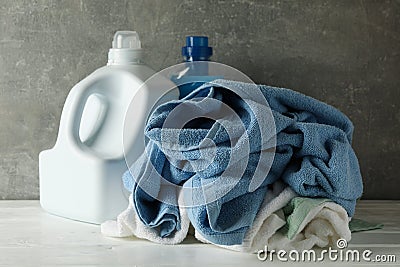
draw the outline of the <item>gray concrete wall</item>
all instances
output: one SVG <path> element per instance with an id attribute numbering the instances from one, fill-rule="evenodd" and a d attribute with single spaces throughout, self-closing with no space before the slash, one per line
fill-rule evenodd
<path id="1" fill-rule="evenodd" d="M 180 49 L 187 34 L 207 34 L 215 52 L 214 60 L 230 65 L 249 75 L 255 82 L 291 88 L 322 100 L 339 108 L 353 120 L 355 127 L 354 146 L 359 159 L 365 183 L 364 198 L 377 199 L 399 199 L 400 122 L 400 1 L 349 0 L 333 1 L 284 1 L 240 0 L 236 1 L 152 0 L 133 1 L 45 0 L 0 0 L 0 199 L 35 199 L 39 198 L 38 177 L 38 152 L 53 146 L 57 135 L 59 119 L 66 96 L 73 85 L 106 62 L 107 53 L 114 31 L 124 29 L 134 29 L 139 32 L 144 46 L 151 52 L 147 61 L 156 71 L 180 61 Z"/>

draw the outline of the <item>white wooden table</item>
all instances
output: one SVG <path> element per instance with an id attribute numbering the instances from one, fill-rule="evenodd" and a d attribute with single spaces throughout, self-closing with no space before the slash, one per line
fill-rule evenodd
<path id="1" fill-rule="evenodd" d="M 41 209 L 38 201 L 0 201 L 0 266 L 143 266 L 273 266 L 278 265 L 307 266 L 311 263 L 305 263 L 281 262 L 277 260 L 271 262 L 258 260 L 256 255 L 246 254 L 230 251 L 210 245 L 202 244 L 190 237 L 181 244 L 174 246 L 164 246 L 133 238 L 108 238 L 101 235 L 99 226 L 74 221 L 47 214 Z M 375 254 L 396 255 L 396 263 L 369 263 L 370 266 L 400 266 L 400 201 L 362 201 L 358 203 L 355 217 L 370 221 L 381 222 L 385 224 L 384 229 L 366 232 L 354 233 L 353 238 L 348 248 L 361 250 L 370 249 Z M 335 262 L 328 261 L 323 266 L 359 266 L 366 265 L 366 262 L 355 263 Z M 315 262 L 313 266 L 322 265 Z"/>

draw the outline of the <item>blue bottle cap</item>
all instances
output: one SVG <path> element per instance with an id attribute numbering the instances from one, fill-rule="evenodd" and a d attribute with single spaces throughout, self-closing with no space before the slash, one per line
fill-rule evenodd
<path id="1" fill-rule="evenodd" d="M 208 61 L 209 59 L 212 55 L 212 47 L 208 47 L 208 37 L 204 36 L 187 36 L 186 39 L 186 46 L 182 47 L 182 54 L 186 62 L 187 61 Z"/>

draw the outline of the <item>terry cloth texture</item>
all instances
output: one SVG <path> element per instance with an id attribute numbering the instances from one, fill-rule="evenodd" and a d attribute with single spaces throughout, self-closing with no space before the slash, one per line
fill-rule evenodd
<path id="1" fill-rule="evenodd" d="M 143 224 L 158 231 L 160 237 L 168 237 L 181 229 L 181 218 L 178 202 L 178 186 L 184 188 L 183 197 L 187 206 L 188 217 L 198 233 L 212 243 L 223 245 L 241 244 L 247 231 L 251 227 L 264 199 L 269 185 L 280 179 L 289 185 L 299 196 L 328 198 L 344 207 L 351 217 L 354 212 L 356 199 L 360 197 L 362 192 L 362 182 L 357 158 L 351 146 L 353 126 L 350 120 L 335 108 L 312 98 L 291 90 L 261 85 L 257 86 L 233 81 L 218 80 L 202 86 L 183 99 L 169 102 L 158 107 L 150 117 L 144 133 L 148 139 L 146 151 L 123 176 L 124 186 L 133 193 L 133 206 Z M 269 172 L 256 172 L 260 159 L 275 152 Z M 274 127 L 267 123 L 261 123 L 269 120 L 264 101 L 268 102 L 274 121 Z M 184 125 L 179 125 L 188 113 L 195 113 L 197 118 Z M 265 99 L 246 98 L 246 94 L 260 93 Z M 225 106 L 234 111 L 236 117 L 228 112 L 222 112 Z M 269 168 L 268 161 L 260 163 L 265 170 Z M 261 178 L 262 182 L 253 187 L 253 181 Z M 175 112 L 181 106 L 185 112 Z"/>
<path id="2" fill-rule="evenodd" d="M 297 197 L 293 190 L 288 187 L 281 191 L 281 187 L 277 181 L 274 185 L 273 189 L 267 192 L 272 198 L 266 197 L 254 221 L 254 223 L 246 233 L 244 240 L 240 245 L 225 246 L 217 244 L 215 245 L 232 250 L 251 253 L 255 253 L 260 250 L 273 250 L 277 251 L 283 249 L 287 251 L 293 249 L 300 251 L 312 249 L 314 246 L 325 247 L 329 245 L 335 248 L 337 240 L 342 239 L 350 242 L 351 234 L 348 223 L 349 219 L 345 210 L 339 205 L 333 202 L 322 199 L 317 200 L 309 198 Z M 205 243 L 212 243 L 196 231 L 196 238 Z"/>
<path id="3" fill-rule="evenodd" d="M 129 207 L 118 216 L 116 221 L 113 220 L 107 221 L 101 224 L 101 231 L 103 235 L 113 237 L 122 237 L 135 236 L 142 239 L 146 239 L 153 242 L 162 244 L 171 245 L 177 244 L 183 241 L 187 235 L 190 223 L 189 219 L 186 212 L 185 208 L 179 208 L 180 222 L 180 228 L 172 234 L 167 237 L 161 237 L 157 228 L 145 226 L 139 218 L 134 207 L 131 194 L 129 198 Z"/>

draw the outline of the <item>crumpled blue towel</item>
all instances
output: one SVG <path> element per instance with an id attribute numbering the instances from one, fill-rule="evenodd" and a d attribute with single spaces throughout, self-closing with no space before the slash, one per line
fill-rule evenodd
<path id="1" fill-rule="evenodd" d="M 222 80 L 218 80 L 202 86 L 183 99 L 169 102 L 159 107 L 152 113 L 145 130 L 145 134 L 148 139 L 146 151 L 123 176 L 124 186 L 133 193 L 136 211 L 144 224 L 158 229 L 162 237 L 173 235 L 176 229 L 180 229 L 179 211 L 177 207 L 179 190 L 175 185 L 188 189 L 184 197 L 189 202 L 188 215 L 193 225 L 205 238 L 214 243 L 224 245 L 240 244 L 247 230 L 251 225 L 264 198 L 267 187 L 278 179 L 282 179 L 288 184 L 301 196 L 330 198 L 345 208 L 350 216 L 354 214 L 355 200 L 362 194 L 362 183 L 357 159 L 351 147 L 353 127 L 351 121 L 335 108 L 314 99 L 291 90 Z M 185 113 L 171 114 L 182 102 L 187 109 L 196 111 L 200 118 L 187 123 L 183 129 L 177 124 L 162 125 L 170 118 L 177 122 L 185 120 Z M 258 101 L 245 101 L 227 88 L 235 88 L 239 91 L 259 90 L 265 98 Z M 261 127 L 258 122 L 263 119 L 265 109 L 264 100 L 268 101 L 275 123 L 276 136 L 270 128 Z M 221 110 L 221 106 L 212 102 L 204 104 L 206 100 L 212 99 L 225 104 L 238 115 L 238 121 L 223 112 L 217 123 L 204 117 L 217 117 Z M 263 166 L 267 171 L 270 159 L 272 164 L 270 171 L 260 174 L 255 170 L 261 159 L 266 159 Z M 263 180 L 254 190 L 250 189 L 253 179 L 261 176 Z M 226 194 L 209 203 L 213 195 L 218 195 L 222 192 Z M 240 123 L 244 126 L 246 134 L 237 129 Z M 232 164 L 227 164 L 232 155 L 236 155 Z M 239 153 L 245 150 L 246 143 L 250 147 L 247 153 Z M 219 178 L 224 173 L 223 183 Z M 275 148 L 274 159 L 270 156 L 273 152 Z M 230 171 L 225 174 L 228 165 Z M 261 143 L 260 135 L 264 135 Z"/>

